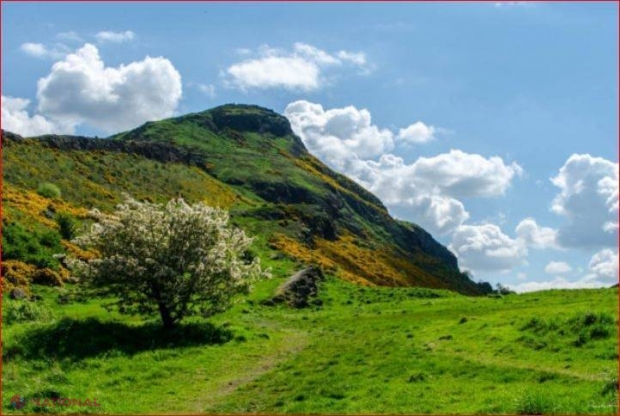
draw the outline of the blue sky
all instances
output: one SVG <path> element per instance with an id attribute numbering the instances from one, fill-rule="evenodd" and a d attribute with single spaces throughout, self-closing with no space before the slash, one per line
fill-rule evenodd
<path id="1" fill-rule="evenodd" d="M 616 3 L 486 3 L 448 4 L 422 3 L 392 4 L 265 4 L 155 3 L 148 4 L 2 3 L 2 127 L 27 135 L 60 132 L 103 136 L 155 119 L 206 109 L 229 102 L 260 104 L 285 114 L 310 150 L 334 168 L 353 178 L 380 196 L 395 216 L 422 224 L 458 255 L 462 267 L 471 270 L 476 278 L 507 284 L 519 290 L 610 285 L 617 280 L 618 7 Z"/>

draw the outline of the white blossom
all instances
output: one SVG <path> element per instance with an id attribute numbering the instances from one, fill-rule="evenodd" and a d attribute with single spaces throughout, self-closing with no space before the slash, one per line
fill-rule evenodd
<path id="1" fill-rule="evenodd" d="M 198 314 L 209 316 L 224 310 L 232 304 L 236 294 L 247 292 L 254 281 L 263 276 L 268 277 L 268 271 L 261 271 L 259 258 L 249 259 L 245 254 L 253 241 L 241 230 L 228 226 L 229 216 L 227 212 L 201 203 L 190 205 L 181 199 L 171 201 L 164 205 L 138 201 L 127 196 L 112 215 L 95 210 L 90 213 L 95 222 L 88 233 L 73 240 L 77 245 L 95 251 L 99 254 L 97 258 L 84 262 L 74 258 L 67 262 L 76 274 L 92 287 L 106 295 L 118 298 L 116 305 L 121 312 L 149 314 L 159 313 L 165 326 L 172 327 L 186 316 Z"/>

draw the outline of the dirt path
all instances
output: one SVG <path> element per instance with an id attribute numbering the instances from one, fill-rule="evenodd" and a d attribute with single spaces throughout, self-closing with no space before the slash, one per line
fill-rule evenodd
<path id="1" fill-rule="evenodd" d="M 241 372 L 221 379 L 212 391 L 207 395 L 198 398 L 192 405 L 192 411 L 203 413 L 212 411 L 215 406 L 222 401 L 229 395 L 233 393 L 240 387 L 273 370 L 277 365 L 294 357 L 305 348 L 308 343 L 309 334 L 302 331 L 290 329 L 280 330 L 286 335 L 284 340 L 280 342 L 278 346 L 269 352 L 269 354 L 257 356 L 252 365 L 248 366 Z"/>

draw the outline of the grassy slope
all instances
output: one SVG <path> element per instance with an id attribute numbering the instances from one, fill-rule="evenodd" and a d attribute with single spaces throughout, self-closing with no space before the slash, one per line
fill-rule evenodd
<path id="1" fill-rule="evenodd" d="M 27 201 L 41 182 L 51 182 L 59 186 L 63 193 L 62 199 L 82 218 L 86 208 L 110 209 L 120 201 L 122 192 L 138 198 L 163 202 L 180 195 L 190 202 L 201 201 L 232 210 L 234 221 L 253 235 L 258 235 L 257 251 L 272 253 L 274 249 L 305 263 L 318 263 L 350 281 L 365 284 L 451 288 L 466 294 L 479 293 L 479 288 L 452 266 L 418 246 L 410 237 L 418 234 L 432 240 L 423 230 L 403 226 L 391 219 L 379 200 L 350 180 L 333 172 L 304 150 L 299 140 L 290 134 L 282 136 L 223 128 L 219 130 L 210 124 L 211 111 L 147 124 L 133 131 L 119 135 L 114 139 L 144 142 L 172 142 L 204 157 L 204 166 L 189 166 L 178 163 L 164 163 L 131 154 L 100 151 L 62 150 L 46 147 L 34 139 L 7 144 L 3 151 L 4 179 L 11 196 L 4 195 L 7 217 L 35 229 L 42 224 L 53 228 L 55 223 L 41 214 L 52 201 L 41 201 L 35 209 Z M 338 237 L 328 235 L 332 229 L 338 229 Z M 273 112 L 273 118 L 279 123 L 284 119 Z M 436 249 L 440 246 L 434 241 L 429 244 Z M 310 235 L 313 245 L 305 241 Z"/>
<path id="2" fill-rule="evenodd" d="M 11 412 L 8 402 L 15 393 L 29 398 L 57 394 L 63 397 L 97 397 L 103 412 L 235 412 L 444 413 L 462 412 L 539 413 L 613 413 L 616 395 L 604 392 L 617 372 L 617 289 L 543 292 L 499 298 L 469 298 L 447 292 L 422 289 L 364 288 L 329 277 L 320 294 L 325 306 L 304 311 L 260 306 L 255 302 L 268 296 L 283 278 L 260 283 L 249 299 L 209 323 L 185 326 L 182 335 L 162 340 L 156 327 L 136 318 L 125 318 L 107 312 L 95 301 L 58 306 L 56 289 L 37 287 L 47 305 L 54 310 L 55 320 L 47 323 L 4 325 L 3 411 Z M 614 317 L 605 325 L 583 324 L 592 316 Z M 295 266 L 289 263 L 275 275 L 285 276 Z M 587 335 L 584 343 L 577 342 L 580 332 Z M 595 340 L 589 335 L 596 326 Z"/>

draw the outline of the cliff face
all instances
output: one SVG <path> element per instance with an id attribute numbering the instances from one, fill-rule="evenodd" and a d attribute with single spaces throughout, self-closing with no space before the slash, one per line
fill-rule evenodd
<path id="1" fill-rule="evenodd" d="M 50 135 L 26 139 L 3 131 L 5 181 L 11 185 L 23 188 L 36 188 L 37 183 L 48 181 L 78 188 L 66 197 L 75 205 L 86 205 L 81 188 L 99 189 L 102 194 L 98 200 L 97 193 L 89 192 L 88 205 L 109 206 L 123 190 L 133 192 L 147 186 L 160 192 L 149 191 L 150 199 L 162 201 L 173 196 L 170 187 L 179 176 L 179 191 L 185 198 L 203 200 L 229 208 L 235 220 L 253 233 L 260 233 L 268 248 L 308 264 L 315 263 L 345 279 L 371 285 L 420 286 L 450 289 L 468 294 L 480 294 L 482 289 L 459 271 L 455 256 L 420 227 L 392 219 L 379 199 L 353 181 L 333 171 L 309 153 L 299 138 L 294 135 L 286 118 L 270 110 L 255 106 L 227 105 L 203 112 L 145 124 L 139 128 L 104 139 Z M 127 164 L 126 158 L 134 158 L 133 164 L 144 164 L 143 175 L 154 169 L 146 184 Z M 102 177 L 92 174 L 80 179 L 78 184 L 68 184 L 66 178 L 89 172 L 102 172 Z"/>

